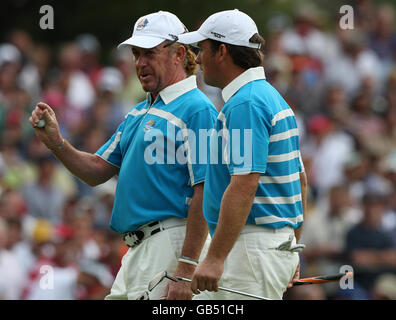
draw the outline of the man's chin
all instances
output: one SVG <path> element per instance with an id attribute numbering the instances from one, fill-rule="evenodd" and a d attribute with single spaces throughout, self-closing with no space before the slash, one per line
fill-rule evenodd
<path id="1" fill-rule="evenodd" d="M 153 92 L 154 89 L 153 86 L 151 86 L 148 84 L 141 83 L 142 88 L 145 92 L 150 93 L 148 92 Z"/>
<path id="2" fill-rule="evenodd" d="M 217 87 L 216 83 L 212 80 L 204 75 L 203 79 L 206 84 L 210 86 Z"/>
<path id="3" fill-rule="evenodd" d="M 142 89 L 146 92 L 149 93 L 155 93 L 160 91 L 161 89 L 161 88 L 158 84 L 148 83 L 141 82 Z"/>

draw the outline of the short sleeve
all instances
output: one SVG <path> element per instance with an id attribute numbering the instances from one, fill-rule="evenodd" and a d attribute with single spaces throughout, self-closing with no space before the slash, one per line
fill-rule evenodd
<path id="1" fill-rule="evenodd" d="M 227 154 L 229 158 L 227 162 L 229 171 L 231 175 L 236 174 L 245 174 L 253 172 L 257 172 L 264 173 L 266 170 L 268 157 L 269 143 L 269 139 L 271 132 L 271 115 L 262 108 L 258 108 L 246 102 L 232 109 L 229 113 L 225 115 L 225 127 L 228 133 L 228 137 L 226 145 Z"/>
<path id="2" fill-rule="evenodd" d="M 208 160 L 207 156 L 211 130 L 213 129 L 218 112 L 213 106 L 209 106 L 209 107 L 194 114 L 189 120 L 187 127 L 189 132 L 188 136 L 189 154 L 188 162 L 191 184 L 192 186 L 205 180 L 206 170 Z"/>
<path id="3" fill-rule="evenodd" d="M 125 122 L 126 121 L 122 122 L 113 135 L 96 153 L 99 156 L 106 161 L 117 167 L 121 167 L 122 159 L 122 154 L 120 146 L 120 142 L 124 127 L 125 123 Z"/>

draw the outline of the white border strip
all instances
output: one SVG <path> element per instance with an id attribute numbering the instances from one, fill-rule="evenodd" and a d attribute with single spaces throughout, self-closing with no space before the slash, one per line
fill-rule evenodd
<path id="1" fill-rule="evenodd" d="M 301 193 L 290 197 L 264 197 L 258 196 L 254 198 L 254 204 L 272 204 L 276 205 L 281 204 L 294 204 L 297 202 L 302 201 Z"/>
<path id="2" fill-rule="evenodd" d="M 122 132 L 120 131 L 118 131 L 113 142 L 112 142 L 103 154 L 102 157 L 104 160 L 108 160 L 108 159 L 113 151 L 114 151 L 120 140 Z"/>
<path id="3" fill-rule="evenodd" d="M 276 183 L 274 184 L 290 183 L 299 180 L 300 176 L 299 172 L 288 175 L 280 176 L 260 176 L 259 181 L 260 184 L 269 184 Z"/>
<path id="4" fill-rule="evenodd" d="M 275 126 L 277 122 L 278 121 L 291 116 L 294 116 L 294 114 L 291 108 L 289 108 L 281 111 L 276 114 L 275 115 L 272 120 L 272 126 Z"/>
<path id="5" fill-rule="evenodd" d="M 289 222 L 295 225 L 301 222 L 303 222 L 303 215 L 301 214 L 294 218 L 289 217 L 287 218 L 282 218 L 274 216 L 267 216 L 255 218 L 256 225 L 257 224 L 267 224 L 281 222 Z"/>
<path id="6" fill-rule="evenodd" d="M 280 133 L 271 135 L 269 139 L 270 142 L 277 142 L 279 141 L 288 139 L 295 136 L 299 136 L 299 132 L 297 128 L 293 129 L 291 129 L 287 131 Z"/>
<path id="7" fill-rule="evenodd" d="M 300 154 L 299 150 L 296 150 L 289 153 L 280 154 L 278 155 L 274 155 L 268 156 L 267 161 L 268 162 L 280 162 L 289 161 L 293 159 L 301 157 L 300 156 Z"/>
<path id="8" fill-rule="evenodd" d="M 125 118 L 129 115 L 136 116 L 141 115 L 146 113 L 148 109 L 146 108 L 140 110 L 134 109 L 131 110 L 131 111 L 126 114 Z"/>

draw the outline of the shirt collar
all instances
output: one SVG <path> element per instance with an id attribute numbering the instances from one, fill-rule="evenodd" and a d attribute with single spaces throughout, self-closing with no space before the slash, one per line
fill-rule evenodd
<path id="1" fill-rule="evenodd" d="M 265 75 L 264 68 L 260 66 L 261 67 L 256 67 L 247 69 L 247 70 L 231 81 L 227 86 L 223 88 L 222 92 L 222 96 L 225 103 L 226 102 L 242 87 L 248 83 L 257 80 L 266 78 Z"/>
<path id="2" fill-rule="evenodd" d="M 193 75 L 183 80 L 169 86 L 160 91 L 159 94 L 163 101 L 166 105 L 187 92 L 197 88 L 196 77 L 197 76 Z"/>

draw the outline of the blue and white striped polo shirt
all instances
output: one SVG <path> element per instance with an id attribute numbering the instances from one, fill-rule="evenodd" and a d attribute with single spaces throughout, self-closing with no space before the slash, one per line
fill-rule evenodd
<path id="1" fill-rule="evenodd" d="M 281 96 L 265 79 L 264 68 L 258 67 L 249 69 L 236 78 L 222 90 L 222 94 L 225 102 L 215 124 L 215 129 L 210 139 L 210 158 L 205 181 L 203 207 L 205 217 L 208 223 L 211 234 L 213 235 L 218 219 L 222 197 L 229 183 L 232 175 L 256 172 L 260 173 L 259 184 L 247 222 L 254 224 L 272 228 L 281 228 L 287 225 L 297 228 L 303 223 L 302 199 L 299 173 L 304 170 L 300 154 L 298 129 L 295 117 L 292 110 Z"/>
<path id="2" fill-rule="evenodd" d="M 161 91 L 155 101 L 151 104 L 151 95 L 131 109 L 110 140 L 99 149 L 96 154 L 111 164 L 120 168 L 113 210 L 110 222 L 111 228 L 120 233 L 136 230 L 140 226 L 151 221 L 163 220 L 172 217 L 186 218 L 188 212 L 194 185 L 205 180 L 206 163 L 200 163 L 191 157 L 199 157 L 199 152 L 193 153 L 192 150 L 198 143 L 192 139 L 192 135 L 188 134 L 188 130 L 196 134 L 197 140 L 199 129 L 212 129 L 218 113 L 212 103 L 196 86 L 196 77 L 192 76 L 184 80 L 170 86 Z"/>

